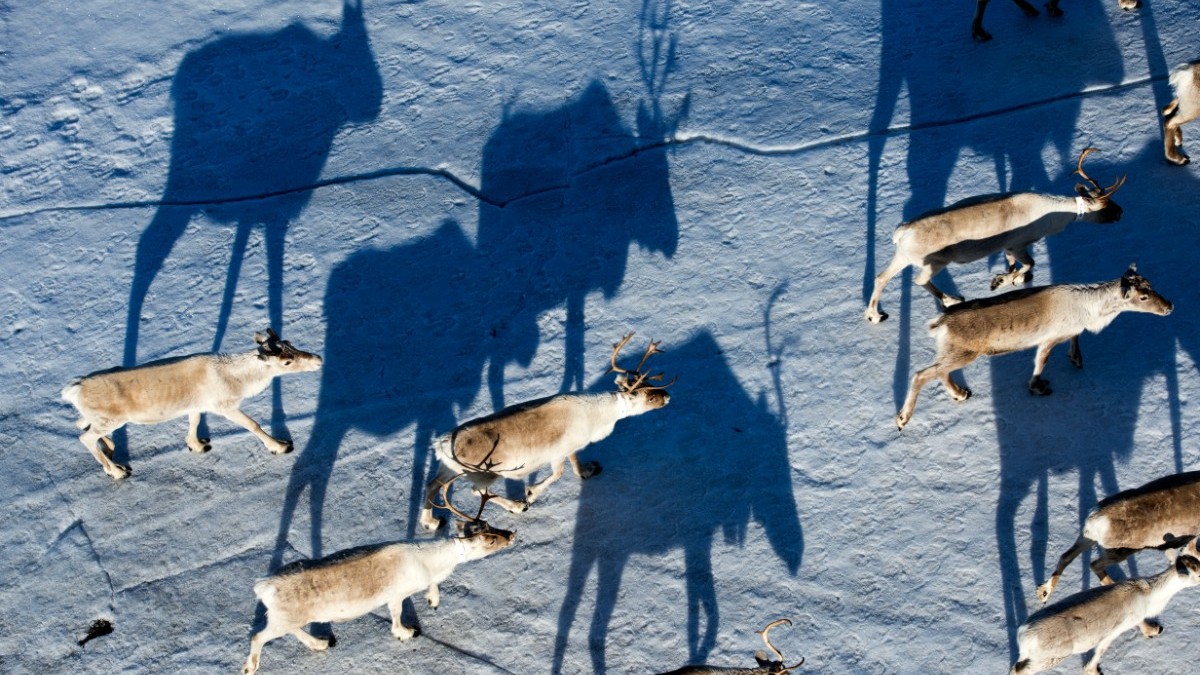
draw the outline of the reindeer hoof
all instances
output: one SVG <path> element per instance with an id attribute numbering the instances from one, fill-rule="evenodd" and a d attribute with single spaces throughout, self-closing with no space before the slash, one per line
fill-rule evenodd
<path id="1" fill-rule="evenodd" d="M 1053 393 L 1051 388 L 1050 388 L 1048 380 L 1045 380 L 1039 377 L 1031 380 L 1028 386 L 1030 392 L 1035 395 L 1042 396 L 1047 396 Z"/>
<path id="2" fill-rule="evenodd" d="M 1184 166 L 1190 164 L 1190 157 L 1181 154 L 1177 156 L 1173 156 L 1167 155 L 1166 158 L 1169 162 L 1177 166 Z"/>
<path id="3" fill-rule="evenodd" d="M 992 40 L 992 35 L 988 33 L 981 28 L 974 28 L 972 31 L 972 38 L 979 42 L 986 42 Z"/>
<path id="4" fill-rule="evenodd" d="M 1038 599 L 1041 603 L 1045 603 L 1049 597 L 1052 591 L 1048 584 L 1044 584 L 1037 587 L 1036 591 L 1036 595 Z"/>
<path id="5" fill-rule="evenodd" d="M 211 443 L 209 438 L 197 438 L 198 444 L 194 446 L 189 443 L 189 450 L 198 454 L 202 454 L 211 451 Z"/>
<path id="6" fill-rule="evenodd" d="M 293 443 L 290 439 L 285 441 L 280 441 L 283 445 L 282 449 L 277 450 L 273 450 L 272 453 L 278 455 L 287 454 L 292 452 L 294 447 Z"/>
<path id="7" fill-rule="evenodd" d="M 1143 635 L 1148 638 L 1156 637 L 1162 634 L 1164 630 L 1163 626 L 1159 622 L 1148 619 L 1143 621 L 1143 624 L 1141 628 Z"/>
<path id="8" fill-rule="evenodd" d="M 1006 281 L 1006 275 L 1000 274 L 994 276 L 991 282 L 990 286 L 990 290 L 994 291 L 1004 284 Z"/>
<path id="9" fill-rule="evenodd" d="M 948 308 L 954 305 L 964 302 L 964 298 L 960 296 L 955 296 L 947 294 L 942 297 L 941 302 L 943 308 Z"/>
<path id="10" fill-rule="evenodd" d="M 585 480 L 600 475 L 602 471 L 602 466 L 597 462 L 594 461 L 585 463 L 581 467 L 581 478 Z"/>
<path id="11" fill-rule="evenodd" d="M 1141 7 L 1141 3 L 1140 0 L 1119 0 L 1119 7 L 1124 10 L 1132 10 Z"/>
<path id="12" fill-rule="evenodd" d="M 132 474 L 131 466 L 114 463 L 114 473 L 109 474 L 114 480 L 123 480 Z"/>
<path id="13" fill-rule="evenodd" d="M 911 414 L 906 414 L 902 412 L 896 415 L 895 419 L 895 423 L 898 430 L 902 431 L 907 424 L 911 418 Z"/>
<path id="14" fill-rule="evenodd" d="M 963 387 L 958 393 L 952 394 L 952 398 L 957 402 L 961 402 L 965 401 L 971 397 L 973 392 L 969 388 Z"/>
<path id="15" fill-rule="evenodd" d="M 871 323 L 879 323 L 885 321 L 889 316 L 886 312 L 877 311 L 873 312 L 869 309 L 864 311 L 864 318 Z"/>

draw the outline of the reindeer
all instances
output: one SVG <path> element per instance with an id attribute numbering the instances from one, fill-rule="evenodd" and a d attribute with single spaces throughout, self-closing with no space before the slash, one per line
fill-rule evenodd
<path id="1" fill-rule="evenodd" d="M 1091 675 L 1100 675 L 1099 661 L 1112 643 L 1120 634 L 1137 625 L 1147 638 L 1162 634 L 1163 628 L 1153 617 L 1159 616 L 1176 592 L 1200 584 L 1200 554 L 1193 539 L 1178 556 L 1172 558 L 1172 566 L 1157 575 L 1127 580 L 1083 591 L 1034 613 L 1017 631 L 1019 654 L 1009 675 L 1029 675 L 1049 669 L 1069 656 L 1094 649 L 1093 655 L 1084 666 L 1083 673 Z"/>
<path id="2" fill-rule="evenodd" d="M 113 462 L 114 443 L 107 435 L 129 423 L 154 424 L 185 415 L 189 418 L 188 447 L 192 452 L 203 453 L 211 449 L 210 440 L 197 436 L 201 413 L 214 412 L 254 433 L 274 455 L 291 452 L 292 442 L 271 437 L 250 417 L 240 409 L 241 401 L 262 392 L 276 377 L 284 374 L 314 371 L 321 367 L 322 357 L 295 348 L 268 327 L 265 334 L 255 333 L 256 349 L 242 354 L 199 354 L 157 361 L 131 368 L 117 368 L 96 372 L 76 380 L 62 390 L 62 398 L 73 405 L 81 414 L 76 426 L 83 430 L 80 440 L 112 478 L 120 480 L 131 474 L 131 467 Z"/>
<path id="3" fill-rule="evenodd" d="M 632 331 L 613 346 L 610 372 L 615 372 L 619 392 L 580 394 L 562 394 L 514 405 L 488 416 L 463 423 L 436 441 L 435 452 L 441 466 L 438 473 L 428 485 L 426 503 L 420 514 L 420 522 L 428 530 L 436 530 L 441 523 L 432 514 L 432 498 L 436 491 L 458 473 L 467 473 L 475 491 L 480 492 L 498 478 L 524 478 L 547 463 L 553 469 L 549 476 L 526 488 L 524 502 L 496 497 L 495 502 L 511 512 L 522 512 L 564 473 L 564 461 L 569 459 L 575 474 L 583 480 L 598 475 L 602 469 L 597 462 L 580 463 L 576 455 L 583 448 L 610 435 L 617 421 L 667 406 L 670 397 L 665 390 L 670 385 L 650 386 L 650 381 L 661 381 L 663 374 L 651 375 L 642 369 L 649 357 L 662 351 L 657 341 L 651 341 L 636 369 L 631 371 L 617 366 L 617 355 L 633 336 Z"/>
<path id="4" fill-rule="evenodd" d="M 803 658 L 795 664 L 789 666 L 784 664 L 782 653 L 769 642 L 769 631 L 776 626 L 783 624 L 791 625 L 790 619 L 782 618 L 767 625 L 763 630 L 754 632 L 761 635 L 766 646 L 775 656 L 775 660 L 769 660 L 763 651 L 755 651 L 755 657 L 758 667 L 750 668 L 724 667 L 701 665 L 690 665 L 660 675 L 717 675 L 721 674 L 732 675 L 788 675 L 805 662 Z"/>
<path id="5" fill-rule="evenodd" d="M 993 276 L 990 289 L 995 290 L 1003 285 L 1026 283 L 1031 280 L 1034 261 L 1028 250 L 1033 243 L 1062 231 L 1072 222 L 1113 223 L 1121 218 L 1122 208 L 1110 199 L 1126 180 L 1124 175 L 1107 189 L 1101 187 L 1083 171 L 1083 161 L 1097 148 L 1087 147 L 1080 153 L 1076 171 L 1091 187 L 1077 184 L 1075 198 L 1031 192 L 1022 192 L 980 196 L 964 200 L 942 209 L 926 213 L 899 226 L 893 234 L 896 252 L 888 267 L 875 277 L 874 289 L 863 315 L 869 322 L 877 323 L 887 319 L 888 315 L 877 308 L 886 283 L 910 265 L 920 268 L 915 281 L 947 307 L 963 301 L 962 297 L 946 294 L 932 284 L 932 278 L 949 264 L 973 262 L 1003 250 L 1008 262 L 1007 272 Z"/>
<path id="6" fill-rule="evenodd" d="M 971 396 L 970 390 L 953 382 L 949 375 L 985 354 L 991 356 L 1037 346 L 1034 371 L 1027 385 L 1031 393 L 1044 396 L 1053 393 L 1041 375 L 1052 348 L 1063 341 L 1071 340 L 1068 357 L 1077 368 L 1083 365 L 1077 337 L 1085 330 L 1098 333 L 1124 311 L 1147 312 L 1163 316 L 1171 313 L 1173 305 L 1153 290 L 1149 282 L 1136 273 L 1136 265 L 1131 264 L 1123 276 L 1113 281 L 1089 285 L 1062 284 L 1013 291 L 994 297 L 955 305 L 929 323 L 929 331 L 937 343 L 937 356 L 934 364 L 917 372 L 912 379 L 906 399 L 894 421 L 901 431 L 911 418 L 920 391 L 931 379 L 940 378 L 955 401 L 963 401 Z"/>
<path id="7" fill-rule="evenodd" d="M 347 549 L 317 560 L 295 561 L 254 584 L 254 593 L 266 608 L 267 624 L 252 636 L 250 653 L 241 672 L 248 675 L 257 671 L 262 647 L 269 641 L 290 633 L 312 650 L 324 650 L 333 644 L 333 638 L 318 638 L 303 630 L 308 623 L 342 621 L 357 618 L 386 603 L 391 616 L 393 637 L 405 641 L 419 634 L 419 629 L 403 625 L 401 618 L 403 600 L 425 587 L 428 606 L 436 609 L 440 603 L 439 584 L 446 580 L 458 565 L 493 555 L 511 546 L 516 540 L 513 532 L 493 528 L 480 518 L 485 504 L 494 495 L 482 494 L 479 511 L 473 519 L 452 506 L 448 499 L 449 480 L 442 488 L 443 506 L 461 519 L 462 536 L 435 542 L 393 542 Z"/>
<path id="8" fill-rule="evenodd" d="M 1183 139 L 1181 126 L 1200 116 L 1200 61 L 1180 65 L 1171 75 L 1169 79 L 1175 98 L 1163 108 L 1163 129 L 1166 159 L 1173 164 L 1182 166 L 1190 163 L 1190 158 L 1178 150 L 1182 145 Z"/>
<path id="9" fill-rule="evenodd" d="M 1061 557 L 1051 577 L 1037 588 L 1038 599 L 1044 603 L 1054 590 L 1063 571 L 1078 555 L 1094 546 L 1099 546 L 1103 554 L 1089 565 L 1102 584 L 1108 585 L 1114 583 L 1106 571 L 1107 567 L 1119 564 L 1137 551 L 1152 548 L 1163 550 L 1176 549 L 1190 541 L 1200 529 L 1200 470 L 1172 475 L 1157 479 L 1137 488 L 1122 491 L 1099 502 L 1087 517 L 1077 540 Z"/>
<path id="10" fill-rule="evenodd" d="M 977 0 L 977 6 L 972 25 L 972 37 L 980 42 L 992 40 L 992 35 L 984 30 L 982 24 L 983 15 L 990 0 Z M 1025 0 L 1013 0 L 1027 17 L 1036 17 L 1040 14 L 1035 7 Z M 1049 0 L 1045 5 L 1048 15 L 1052 17 L 1061 17 L 1063 13 L 1059 6 L 1059 0 Z M 1121 9 L 1128 10 L 1136 9 L 1141 6 L 1141 0 L 1118 0 L 1118 5 Z"/>

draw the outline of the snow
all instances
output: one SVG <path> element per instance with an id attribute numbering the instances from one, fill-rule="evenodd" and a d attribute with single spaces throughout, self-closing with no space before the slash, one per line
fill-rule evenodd
<path id="1" fill-rule="evenodd" d="M 1015 656 L 1015 629 L 1038 605 L 1034 592 L 1101 497 L 1199 464 L 1192 402 L 1200 387 L 1194 220 L 1199 169 L 1165 164 L 1157 111 L 1170 100 L 1168 68 L 1194 57 L 1195 3 L 1150 1 L 1133 13 L 1101 0 L 1066 2 L 1062 19 L 1027 18 L 1008 3 L 993 3 L 985 22 L 993 42 L 971 41 L 969 1 L 633 3 L 367 1 L 358 29 L 338 4 L 250 0 L 142 5 L 100 0 L 0 4 L 0 345 L 0 486 L 6 516 L 0 538 L 0 666 L 4 672 L 237 672 L 261 617 L 251 586 L 278 564 L 377 541 L 432 538 L 415 526 L 433 436 L 501 406 L 570 389 L 608 389 L 608 347 L 629 329 L 664 343 L 656 367 L 679 377 L 668 408 L 629 420 L 582 454 L 605 471 L 585 483 L 568 474 L 524 515 L 488 511 L 491 523 L 518 532 L 515 548 L 456 570 L 435 612 L 418 596 L 405 615 L 424 635 L 404 644 L 389 637 L 386 610 L 335 627 L 337 647 L 315 654 L 288 636 L 265 646 L 261 672 L 562 673 L 667 671 L 691 662 L 750 666 L 764 624 L 791 617 L 771 638 L 806 673 L 1004 672 Z M 1128 172 L 1119 224 L 1075 226 L 1034 248 L 1036 283 L 1112 280 L 1132 261 L 1177 308 L 1169 318 L 1132 314 L 1082 341 L 1085 369 L 1076 372 L 1059 347 L 1046 371 L 1055 395 L 1036 399 L 1025 391 L 1033 352 L 980 360 L 961 373 L 975 395 L 962 405 L 930 386 L 903 434 L 892 423 L 912 373 L 934 357 L 924 326 L 938 308 L 904 273 L 883 294 L 889 321 L 871 326 L 861 318 L 872 277 L 892 255 L 891 230 L 904 219 L 971 195 L 1024 188 L 1070 194 L 1076 157 L 1088 144 L 1100 148 L 1086 170 L 1103 185 Z M 245 409 L 297 450 L 277 458 L 241 428 L 210 415 L 211 453 L 187 453 L 184 420 L 126 429 L 117 453 L 135 472 L 123 483 L 109 479 L 77 441 L 74 412 L 58 393 L 72 378 L 112 366 L 211 350 L 242 351 L 268 323 L 297 346 L 325 356 L 322 372 L 288 377 Z M 1200 627 L 1187 592 L 1165 611 L 1163 637 L 1122 636 L 1104 659 L 1111 672 L 1177 672 Z M 943 289 L 979 298 L 1004 262 L 997 256 L 938 277 Z M 1084 559 L 1068 568 L 1056 596 L 1097 584 Z M 1165 566 L 1159 552 L 1139 553 L 1121 574 L 1153 574 Z M 96 618 L 111 620 L 114 633 L 77 645 Z M 1184 151 L 1200 148 L 1186 126 Z"/>

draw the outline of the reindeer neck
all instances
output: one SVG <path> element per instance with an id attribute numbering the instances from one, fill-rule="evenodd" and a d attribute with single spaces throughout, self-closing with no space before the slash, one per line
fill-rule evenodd
<path id="1" fill-rule="evenodd" d="M 1074 306 L 1079 313 L 1082 325 L 1088 330 L 1094 333 L 1098 333 L 1115 319 L 1121 312 L 1125 311 L 1126 306 L 1121 297 L 1120 280 L 1116 280 L 1099 284 L 1068 286 L 1072 293 L 1076 296 Z"/>
<path id="2" fill-rule="evenodd" d="M 257 351 L 238 354 L 220 354 L 216 356 L 217 360 L 224 365 L 222 372 L 229 379 L 235 380 L 244 386 L 243 390 L 247 398 L 259 393 L 267 387 L 276 374 L 269 369 L 266 363 L 259 359 Z"/>
<path id="3" fill-rule="evenodd" d="M 1150 587 L 1149 607 L 1147 612 L 1147 616 L 1156 616 L 1161 613 L 1174 595 L 1189 585 L 1187 575 L 1179 573 L 1173 563 L 1168 569 L 1149 579 Z"/>

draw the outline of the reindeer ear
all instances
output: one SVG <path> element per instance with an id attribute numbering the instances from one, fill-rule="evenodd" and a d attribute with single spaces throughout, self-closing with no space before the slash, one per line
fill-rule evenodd
<path id="1" fill-rule="evenodd" d="M 268 336 L 263 334 L 264 333 L 256 332 L 254 334 L 254 339 L 257 344 L 261 345 L 268 340 Z"/>
<path id="2" fill-rule="evenodd" d="M 1085 197 L 1089 196 L 1089 192 L 1088 188 L 1081 184 L 1077 184 L 1075 188 L 1078 194 Z"/>
<path id="3" fill-rule="evenodd" d="M 764 667 L 769 666 L 772 662 L 768 660 L 766 654 L 760 650 L 756 650 L 754 656 L 757 662 L 759 667 Z"/>

